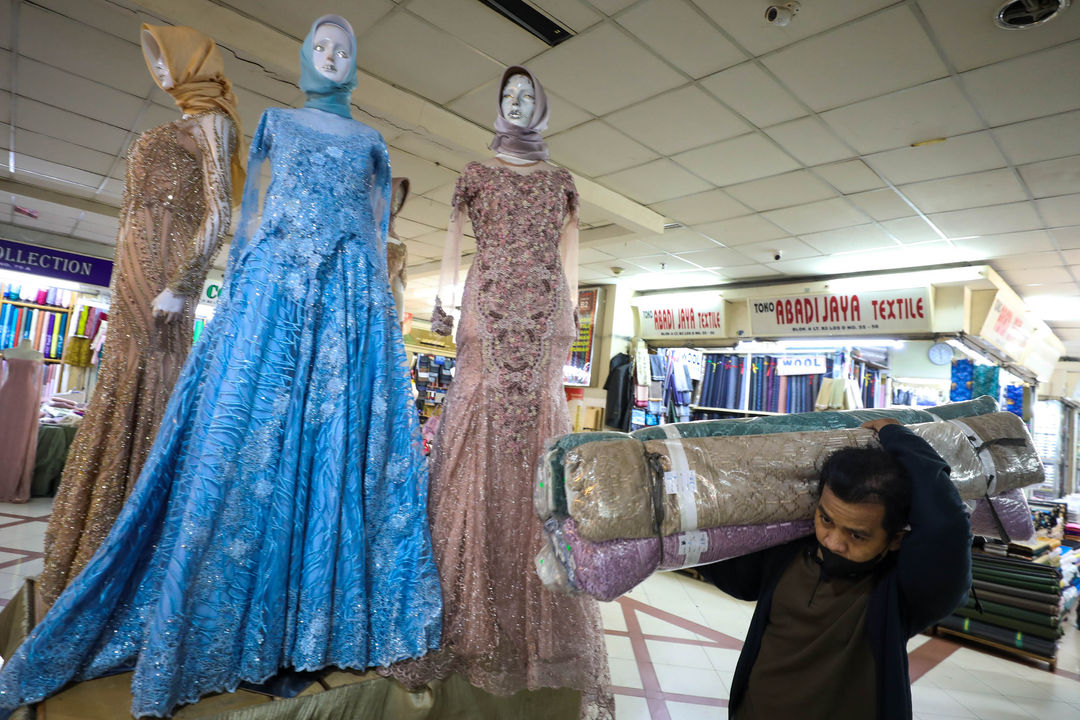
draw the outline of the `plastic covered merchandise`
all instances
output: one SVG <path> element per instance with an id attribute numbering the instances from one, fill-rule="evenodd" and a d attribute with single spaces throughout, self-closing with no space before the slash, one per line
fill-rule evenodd
<path id="1" fill-rule="evenodd" d="M 951 370 L 950 400 L 957 401 L 963 401 L 970 400 L 973 396 L 972 392 L 974 375 L 974 364 L 972 360 L 965 358 L 953 360 Z"/>
<path id="2" fill-rule="evenodd" d="M 827 455 L 841 447 L 868 446 L 876 442 L 874 432 L 862 429 L 835 430 L 734 437 L 680 438 L 640 442 L 629 437 L 580 445 L 566 453 L 565 465 L 567 514 L 575 519 L 578 535 L 591 542 L 673 535 L 691 530 L 809 519 L 816 503 L 819 471 Z M 961 420 L 916 424 L 908 427 L 938 451 L 951 466 L 951 477 L 962 497 L 969 500 L 1042 481 L 1042 467 L 1028 432 L 1018 418 L 1005 412 Z"/>
<path id="3" fill-rule="evenodd" d="M 541 548 L 534 560 L 537 574 L 546 589 L 563 594 L 579 594 L 578 590 L 571 584 L 566 567 L 560 562 L 554 550 L 550 536 L 545 535 Z"/>
<path id="4" fill-rule="evenodd" d="M 537 463 L 534 483 L 534 508 L 540 520 L 546 520 L 554 514 L 557 508 L 555 495 L 556 485 L 552 468 L 555 454 L 551 449 L 542 454 Z M 561 481 L 558 485 L 562 487 Z"/>
<path id="5" fill-rule="evenodd" d="M 1019 541 L 1029 540 L 1035 536 L 1035 530 L 1032 520 L 1031 511 L 1021 488 L 1015 488 L 989 498 L 978 498 L 966 502 L 971 511 L 970 521 L 973 534 L 1000 538 L 1002 527 L 1010 540 Z M 994 517 L 994 512 L 1001 523 L 1001 528 Z M 990 506 L 992 502 L 993 513 Z"/>
<path id="6" fill-rule="evenodd" d="M 670 570 L 715 562 L 748 554 L 806 536 L 813 532 L 813 523 L 809 520 L 785 523 L 723 527 L 702 531 L 695 531 L 664 537 L 591 543 L 578 537 L 573 519 L 563 519 L 553 526 L 546 526 L 555 547 L 569 554 L 569 563 L 573 568 L 573 586 L 599 600 L 610 601 L 629 591 L 657 570 Z"/>

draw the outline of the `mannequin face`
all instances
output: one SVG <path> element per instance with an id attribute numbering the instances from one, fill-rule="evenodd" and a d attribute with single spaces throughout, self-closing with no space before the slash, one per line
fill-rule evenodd
<path id="1" fill-rule="evenodd" d="M 313 63 L 316 70 L 332 82 L 339 83 L 344 80 L 350 69 L 350 49 L 351 43 L 348 35 L 344 29 L 337 25 L 326 23 L 317 27 L 313 43 Z"/>
<path id="2" fill-rule="evenodd" d="M 535 91 L 532 81 L 527 75 L 515 74 L 509 77 L 502 90 L 501 109 L 506 120 L 515 125 L 522 127 L 527 127 L 531 121 L 535 110 Z"/>
<path id="3" fill-rule="evenodd" d="M 156 40 L 150 32 L 144 30 L 141 34 L 141 45 L 148 65 L 159 86 L 166 91 L 174 87 L 174 81 Z"/>

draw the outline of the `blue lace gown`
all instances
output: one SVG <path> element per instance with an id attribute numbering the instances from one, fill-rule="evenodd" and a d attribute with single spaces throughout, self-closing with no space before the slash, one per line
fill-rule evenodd
<path id="1" fill-rule="evenodd" d="M 364 668 L 419 656 L 439 646 L 441 595 L 431 549 L 426 509 L 428 483 L 395 308 L 388 284 L 383 242 L 391 176 L 382 136 L 362 124 L 314 109 L 269 110 L 263 115 L 253 140 L 244 215 L 232 249 L 222 303 L 188 360 L 171 399 L 150 457 L 112 532 L 90 562 L 0 672 L 0 717 L 6 718 L 16 706 L 48 697 L 68 683 L 133 668 L 133 715 L 167 717 L 178 704 L 273 676 L 281 669 Z M 258 165 L 268 157 L 273 174 L 257 229 L 247 240 L 258 206 Z"/>

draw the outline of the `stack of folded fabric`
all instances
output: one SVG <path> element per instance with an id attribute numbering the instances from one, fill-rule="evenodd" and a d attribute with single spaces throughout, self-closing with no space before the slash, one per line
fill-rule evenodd
<path id="1" fill-rule="evenodd" d="M 673 424 L 640 430 L 629 435 L 613 432 L 571 434 L 555 441 L 539 465 L 535 501 L 549 538 L 536 561 L 539 574 L 550 587 L 610 600 L 629 590 L 658 569 L 674 569 L 730 558 L 780 544 L 812 532 L 811 518 L 816 501 L 818 469 L 831 450 L 876 442 L 873 433 L 858 426 L 868 420 L 894 416 L 930 443 L 951 464 L 952 479 L 966 500 L 995 496 L 1042 480 L 1042 468 L 1024 424 L 1014 415 L 996 412 L 994 400 L 982 398 L 927 411 L 902 409 L 827 412 L 741 420 Z M 1007 503 L 996 508 L 998 520 L 1018 525 Z M 1031 535 L 1028 515 L 1026 532 L 1019 526 L 1023 538 Z"/>

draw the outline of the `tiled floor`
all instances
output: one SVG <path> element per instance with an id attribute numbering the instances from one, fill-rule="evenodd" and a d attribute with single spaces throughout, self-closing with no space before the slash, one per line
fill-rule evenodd
<path id="1" fill-rule="evenodd" d="M 659 574 L 616 602 L 601 604 L 617 708 L 617 720 L 697 720 L 726 718 L 728 694 L 739 652 L 754 605 L 734 600 L 708 586 L 675 574 Z M 1080 634 L 1072 622 L 1059 647 L 1057 672 L 1051 673 L 1044 666 L 1014 661 L 945 639 L 918 636 L 909 643 L 916 720 L 1050 720 L 1080 718 Z M 0 607 L 20 588 L 22 578 L 40 573 L 44 532 L 52 501 L 37 498 L 26 505 L 0 504 Z"/>

